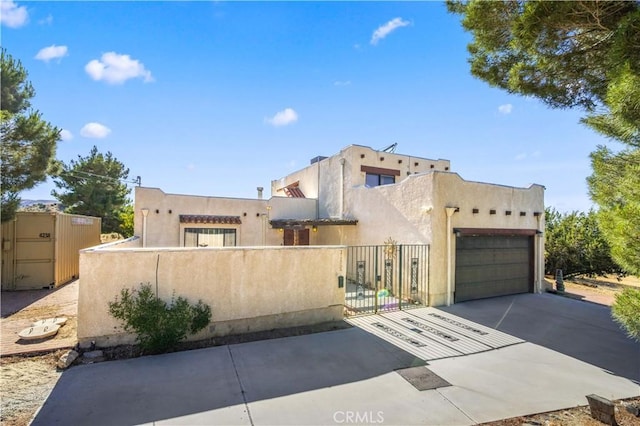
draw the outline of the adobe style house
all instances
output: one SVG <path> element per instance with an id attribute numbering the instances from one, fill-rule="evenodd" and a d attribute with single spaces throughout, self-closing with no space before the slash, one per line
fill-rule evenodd
<path id="1" fill-rule="evenodd" d="M 385 287 L 391 290 L 391 271 L 398 271 L 403 282 L 395 291 L 412 301 L 437 306 L 471 299 L 542 290 L 544 241 L 544 186 L 538 185 L 522 188 L 466 181 L 450 169 L 450 161 L 397 154 L 391 150 L 377 151 L 365 146 L 350 145 L 331 157 L 315 157 L 309 166 L 271 183 L 271 198 L 263 200 L 261 187 L 257 199 L 243 199 L 167 194 L 159 189 L 138 187 L 135 192 L 135 235 L 140 237 L 144 247 L 181 247 L 319 245 L 372 246 L 374 255 L 353 253 L 352 273 L 347 272 L 347 283 L 358 284 L 358 297 L 363 297 L 365 287 L 376 291 Z M 428 251 L 402 253 L 395 246 L 427 247 Z M 424 276 L 429 285 L 417 287 L 418 277 Z"/>

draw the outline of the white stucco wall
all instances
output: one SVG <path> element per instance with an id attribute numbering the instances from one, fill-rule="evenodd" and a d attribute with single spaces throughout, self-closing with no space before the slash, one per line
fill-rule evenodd
<path id="1" fill-rule="evenodd" d="M 346 206 L 347 191 L 352 188 L 364 185 L 366 173 L 361 171 L 362 166 L 382 168 L 398 170 L 400 174 L 396 178 L 396 182 L 400 182 L 408 176 L 431 171 L 446 171 L 450 169 L 450 161 L 441 159 L 437 160 L 379 151 L 366 146 L 352 145 L 342 149 L 339 153 L 280 179 L 272 181 L 272 191 L 275 195 L 282 188 L 297 182 L 307 197 L 313 197 L 318 196 L 319 202 L 318 212 L 320 218 L 349 218 L 344 210 Z"/>
<path id="2" fill-rule="evenodd" d="M 135 187 L 134 235 L 143 238 L 144 218 L 141 209 L 148 209 L 146 228 L 146 247 L 179 247 L 184 245 L 183 236 L 184 228 L 201 227 L 236 229 L 236 246 L 282 245 L 282 234 L 270 227 L 269 220 L 276 219 L 302 219 L 315 217 L 317 205 L 315 199 L 305 199 L 281 197 L 274 197 L 270 199 L 249 199 L 169 194 L 157 188 Z M 240 218 L 242 224 L 200 224 L 180 223 L 179 215 L 202 215 L 235 216 Z"/>
<path id="3" fill-rule="evenodd" d="M 270 329 L 342 320 L 345 289 L 338 287 L 338 276 L 345 276 L 346 252 L 344 247 L 307 247 L 190 248 L 102 249 L 98 247 L 82 251 L 80 255 L 80 268 L 83 279 L 79 290 L 78 309 L 78 341 L 96 341 L 99 345 L 106 346 L 133 342 L 133 337 L 119 330 L 119 324 L 108 312 L 108 303 L 118 296 L 122 288 L 137 288 L 140 283 L 151 283 L 155 289 L 157 272 L 158 294 L 164 300 L 170 300 L 173 294 L 184 297 L 194 303 L 200 299 L 212 307 L 212 325 L 192 338 L 196 339 Z"/>

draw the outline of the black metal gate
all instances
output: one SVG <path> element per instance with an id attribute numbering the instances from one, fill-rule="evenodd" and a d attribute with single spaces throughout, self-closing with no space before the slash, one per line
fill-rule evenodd
<path id="1" fill-rule="evenodd" d="M 428 305 L 428 271 L 429 245 L 399 245 L 391 242 L 384 245 L 370 246 L 351 246 L 347 248 L 347 281 L 345 305 L 346 315 L 354 315 L 406 309 L 413 307 L 419 307 Z"/>

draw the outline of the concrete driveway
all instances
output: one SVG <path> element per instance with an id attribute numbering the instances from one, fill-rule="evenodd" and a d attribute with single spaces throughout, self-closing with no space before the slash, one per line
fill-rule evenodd
<path id="1" fill-rule="evenodd" d="M 548 293 L 542 294 L 524 294 L 471 301 L 441 308 L 444 311 L 561 353 L 601 368 L 614 374 L 640 383 L 640 344 L 630 339 L 616 322 L 612 320 L 610 307 L 591 303 L 583 302 Z"/>
<path id="2" fill-rule="evenodd" d="M 344 330 L 74 367 L 64 373 L 34 421 L 33 425 L 76 424 L 108 425 L 154 424 L 329 425 L 333 424 L 440 425 L 466 425 L 587 404 L 584 395 L 594 393 L 613 400 L 640 395 L 640 387 L 628 378 L 612 374 L 602 368 L 540 345 L 509 336 L 463 317 L 469 310 L 501 327 L 515 321 L 524 329 L 545 326 L 544 318 L 530 323 L 507 319 L 510 315 L 518 316 L 518 305 L 538 307 L 539 300 L 564 311 L 569 309 L 586 316 L 565 335 L 569 339 L 594 327 L 614 333 L 602 315 L 591 318 L 578 301 L 559 301 L 548 295 L 524 295 L 502 301 L 471 302 L 442 310 L 427 308 L 409 311 L 401 316 L 394 313 L 373 317 L 374 329 L 355 327 Z M 614 340 L 608 351 L 623 351 L 628 357 L 638 353 L 639 346 Z M 455 353 L 442 355 L 437 339 Z M 501 306 L 505 309 L 499 313 L 483 312 L 483 306 L 489 311 Z M 430 320 L 446 318 L 449 326 Z M 541 314 L 561 317 L 552 309 Z M 453 308 L 463 311 L 459 317 L 450 313 Z M 594 350 L 599 350 L 600 342 L 592 341 Z M 458 337 L 467 335 L 476 343 Z M 476 350 L 480 344 L 487 346 L 483 351 Z M 455 345 L 446 343 L 457 337 Z"/>

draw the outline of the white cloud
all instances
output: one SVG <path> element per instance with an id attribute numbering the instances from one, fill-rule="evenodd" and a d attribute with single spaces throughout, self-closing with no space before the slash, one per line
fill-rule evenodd
<path id="1" fill-rule="evenodd" d="M 60 132 L 60 134 L 61 140 L 66 141 L 72 140 L 73 139 L 73 135 L 69 130 L 63 129 Z"/>
<path id="2" fill-rule="evenodd" d="M 133 78 L 142 78 L 144 82 L 152 82 L 153 78 L 150 71 L 146 69 L 142 63 L 125 54 L 118 54 L 114 52 L 108 52 L 103 54 L 100 60 L 95 59 L 86 64 L 85 70 L 94 80 L 98 81 L 103 80 L 110 84 L 122 84 L 127 80 Z"/>
<path id="3" fill-rule="evenodd" d="M 11 28 L 17 28 L 22 26 L 26 24 L 28 20 L 28 14 L 27 10 L 25 6 L 19 6 L 11 0 L 0 0 L 0 20 L 1 24 Z"/>
<path id="4" fill-rule="evenodd" d="M 511 104 L 503 104 L 498 107 L 498 111 L 502 114 L 504 114 L 506 115 L 511 113 L 513 109 L 513 105 Z"/>
<path id="5" fill-rule="evenodd" d="M 533 159 L 538 158 L 542 155 L 540 151 L 535 151 L 530 153 L 522 152 L 515 156 L 515 160 L 517 161 L 521 161 L 528 158 Z"/>
<path id="6" fill-rule="evenodd" d="M 107 127 L 99 123 L 95 122 L 91 122 L 84 125 L 80 132 L 83 137 L 90 138 L 104 138 L 111 133 L 111 130 Z"/>
<path id="7" fill-rule="evenodd" d="M 53 17 L 50 13 L 47 17 L 38 21 L 38 24 L 43 25 L 51 25 L 53 22 Z"/>
<path id="8" fill-rule="evenodd" d="M 67 46 L 59 46 L 54 45 L 47 47 L 43 48 L 36 54 L 35 59 L 41 60 L 47 62 L 53 59 L 59 59 L 68 55 L 68 50 Z"/>
<path id="9" fill-rule="evenodd" d="M 293 123 L 298 120 L 298 115 L 295 110 L 289 108 L 284 109 L 284 110 L 277 113 L 271 118 L 266 118 L 264 121 L 276 127 L 285 126 Z"/>
<path id="10" fill-rule="evenodd" d="M 410 21 L 405 21 L 401 18 L 397 17 L 376 29 L 373 33 L 370 42 L 372 45 L 376 45 L 379 41 L 383 39 L 398 28 L 403 27 L 410 25 Z"/>
<path id="11" fill-rule="evenodd" d="M 351 81 L 335 81 L 334 84 L 334 86 L 338 86 L 339 87 L 343 86 L 347 86 L 351 85 Z"/>

